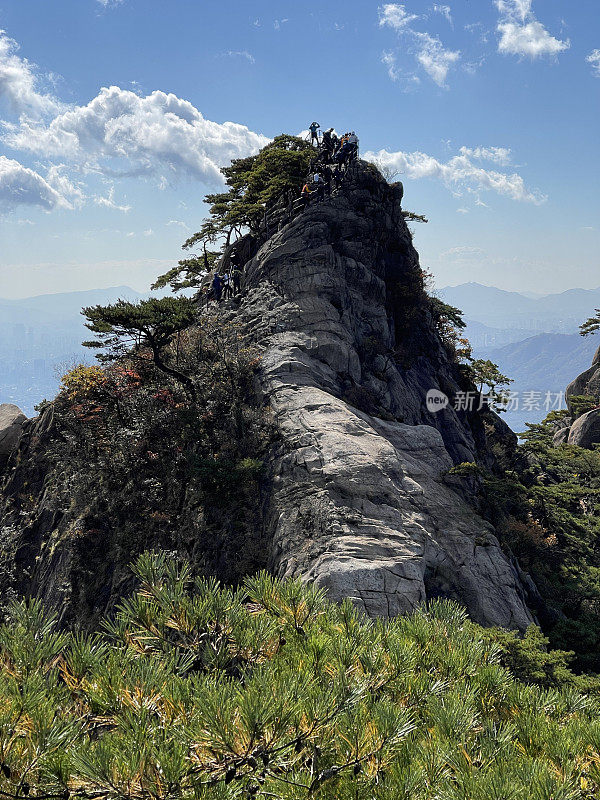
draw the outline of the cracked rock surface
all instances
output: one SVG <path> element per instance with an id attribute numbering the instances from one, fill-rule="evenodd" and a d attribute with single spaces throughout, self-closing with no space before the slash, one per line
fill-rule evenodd
<path id="1" fill-rule="evenodd" d="M 499 546 L 492 527 L 443 478 L 453 464 L 469 461 L 491 466 L 481 415 L 455 411 L 452 403 L 436 414 L 428 413 L 425 400 L 428 389 L 438 389 L 453 399 L 461 389 L 461 376 L 442 345 L 421 290 L 418 257 L 401 211 L 402 187 L 387 185 L 373 168 L 359 161 L 348 187 L 339 195 L 310 208 L 269 239 L 246 268 L 246 293 L 238 312 L 248 332 L 263 349 L 260 388 L 279 425 L 283 441 L 271 464 L 272 483 L 264 518 L 271 534 L 273 570 L 280 576 L 300 576 L 326 588 L 333 599 L 350 598 L 370 615 L 391 616 L 409 611 L 430 598 L 440 596 L 458 599 L 478 623 L 525 629 L 532 621 L 521 576 Z"/>
<path id="2" fill-rule="evenodd" d="M 394 616 L 437 596 L 458 599 L 478 622 L 523 629 L 533 621 L 527 606 L 536 589 L 501 550 L 491 525 L 477 514 L 476 481 L 446 474 L 455 463 L 474 462 L 491 471 L 498 469 L 496 459 L 509 450 L 515 434 L 493 413 L 454 409 L 459 393 L 471 388 L 439 338 L 430 302 L 424 292 L 418 258 L 402 210 L 402 185 L 388 185 L 374 167 L 359 161 L 341 192 L 306 211 L 267 239 L 246 266 L 242 299 L 221 305 L 224 322 L 232 315 L 263 354 L 256 387 L 276 420 L 281 434 L 271 453 L 253 520 L 238 520 L 251 527 L 271 569 L 280 576 L 299 576 L 326 588 L 333 599 L 349 598 L 370 615 Z M 53 404 L 48 404 L 38 418 L 17 423 L 24 429 L 4 473 L 0 517 L 0 594 L 5 586 L 36 596 L 58 612 L 62 621 L 90 626 L 101 612 L 111 609 L 130 585 L 129 560 L 119 521 L 95 508 L 93 490 L 85 507 L 70 504 L 52 488 L 49 457 L 56 434 Z M 156 546 L 194 555 L 202 570 L 205 529 L 202 518 L 186 527 L 185 517 L 167 526 Z M 448 406 L 431 414 L 424 399 L 431 388 L 448 396 Z"/>

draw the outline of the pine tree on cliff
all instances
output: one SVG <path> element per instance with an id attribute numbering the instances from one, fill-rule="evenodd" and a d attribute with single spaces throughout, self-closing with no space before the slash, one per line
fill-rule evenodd
<path id="1" fill-rule="evenodd" d="M 196 317 L 196 309 L 193 301 L 188 298 L 166 298 L 159 299 L 154 298 L 136 303 L 120 300 L 114 304 L 106 306 L 96 306 L 84 308 L 82 314 L 87 318 L 86 327 L 98 336 L 95 340 L 82 342 L 85 347 L 102 348 L 105 352 L 97 355 L 98 360 L 105 362 L 114 361 L 126 356 L 130 358 L 144 358 L 144 352 L 150 351 L 155 367 L 181 384 L 193 401 L 196 393 L 192 379 L 169 364 L 166 350 L 174 335 L 192 325 Z"/>
<path id="2" fill-rule="evenodd" d="M 580 334 L 583 336 L 587 336 L 600 331 L 600 309 L 595 309 L 595 316 L 591 317 L 583 323 L 580 327 Z"/>
<path id="3" fill-rule="evenodd" d="M 202 253 L 179 261 L 178 265 L 157 278 L 152 288 L 157 289 L 169 285 L 175 290 L 198 287 L 204 275 L 212 268 L 224 249 L 230 245 L 233 237 L 239 237 L 245 231 L 256 234 L 267 210 L 289 191 L 298 194 L 315 153 L 314 149 L 307 141 L 283 133 L 255 155 L 240 159 L 234 159 L 230 166 L 221 168 L 228 191 L 207 195 L 205 201 L 210 205 L 209 216 L 200 229 L 183 244 L 185 251 L 200 245 Z M 215 249 L 215 243 L 221 243 L 221 249 Z"/>

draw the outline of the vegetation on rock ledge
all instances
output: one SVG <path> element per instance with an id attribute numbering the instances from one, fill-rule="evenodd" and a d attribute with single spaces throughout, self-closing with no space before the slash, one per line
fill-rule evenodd
<path id="1" fill-rule="evenodd" d="M 150 546 L 174 548 L 191 559 L 197 572 L 213 573 L 232 583 L 266 565 L 259 510 L 263 460 L 274 436 L 272 425 L 254 391 L 254 375 L 259 363 L 257 351 L 245 344 L 236 326 L 208 314 L 161 348 L 160 365 L 149 348 L 141 346 L 104 368 L 79 366 L 63 377 L 63 389 L 46 413 L 52 415 L 53 435 L 41 457 L 48 462 L 44 484 L 48 502 L 60 519 L 61 509 L 71 509 L 69 530 L 62 533 L 80 551 L 77 596 L 74 603 L 84 618 L 97 611 L 100 596 L 104 596 L 116 565 L 122 572 L 130 561 Z M 13 507 L 24 527 L 35 518 L 36 504 L 30 490 L 14 494 Z M 194 393 L 178 376 L 183 375 L 190 383 Z"/>
<path id="2" fill-rule="evenodd" d="M 265 213 L 290 190 L 297 197 L 307 174 L 311 160 L 315 157 L 315 149 L 311 144 L 300 138 L 282 133 L 255 155 L 233 160 L 231 165 L 221 169 L 228 188 L 225 192 L 207 195 L 205 200 L 210 206 L 208 218 L 197 233 L 188 238 L 183 247 L 186 251 L 198 246 L 202 248 L 202 253 L 179 261 L 178 265 L 159 277 L 152 288 L 161 288 L 170 284 L 174 291 L 185 288 L 195 288 L 199 286 L 203 277 L 215 264 L 223 249 L 229 246 L 233 237 L 242 235 L 244 231 L 257 232 Z"/>
<path id="3" fill-rule="evenodd" d="M 600 491 L 600 449 L 590 450 L 568 444 L 554 445 L 553 438 L 560 420 L 569 412 L 552 412 L 541 424 L 530 424 L 517 451 L 513 467 L 500 476 L 485 473 L 476 465 L 460 465 L 452 470 L 453 474 L 474 475 L 482 478 L 487 512 L 502 542 L 517 558 L 522 568 L 530 574 L 548 608 L 544 612 L 544 627 L 552 646 L 574 651 L 576 669 L 600 674 Z"/>

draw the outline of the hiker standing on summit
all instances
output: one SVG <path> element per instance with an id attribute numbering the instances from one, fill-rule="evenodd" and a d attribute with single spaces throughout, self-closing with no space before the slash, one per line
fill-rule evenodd
<path id="1" fill-rule="evenodd" d="M 310 136 L 310 140 L 311 144 L 315 144 L 317 147 L 319 143 L 318 130 L 320 129 L 320 125 L 316 122 L 313 121 L 309 127 Z"/>

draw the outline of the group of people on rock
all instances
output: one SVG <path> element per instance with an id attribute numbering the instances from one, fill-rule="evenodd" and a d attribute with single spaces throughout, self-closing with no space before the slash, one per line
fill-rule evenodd
<path id="1" fill-rule="evenodd" d="M 298 210 L 306 209 L 314 197 L 317 203 L 322 201 L 341 185 L 349 165 L 358 158 L 359 141 L 354 131 L 346 133 L 339 138 L 332 127 L 320 134 L 320 124 L 314 121 L 309 127 L 310 142 L 317 148 L 317 152 L 310 164 L 309 176 L 302 187 L 299 206 L 296 193 L 290 189 L 284 199 L 287 204 L 287 212 L 282 219 L 290 220 Z M 212 298 L 218 302 L 235 297 L 241 292 L 242 272 L 241 266 L 234 254 L 230 259 L 229 271 L 222 272 L 218 270 L 214 272 L 210 286 L 205 287 L 204 295 L 207 301 Z M 268 231 L 267 214 L 264 221 Z"/>
<path id="2" fill-rule="evenodd" d="M 242 272 L 238 266 L 234 265 L 232 271 L 223 273 L 215 272 L 212 281 L 212 293 L 216 301 L 219 302 L 223 299 L 228 299 L 232 298 L 240 293 L 241 289 Z"/>
<path id="3" fill-rule="evenodd" d="M 313 122 L 309 127 L 310 142 L 317 147 L 318 153 L 311 163 L 310 168 L 311 175 L 304 185 L 301 192 L 302 207 L 306 208 L 314 195 L 316 202 L 322 201 L 326 194 L 331 194 L 332 189 L 339 187 L 342 181 L 344 173 L 350 163 L 358 159 L 359 140 L 354 131 L 346 133 L 339 138 L 332 127 L 319 135 L 320 127 L 319 123 Z"/>
<path id="4" fill-rule="evenodd" d="M 339 138 L 332 127 L 322 133 L 321 138 L 319 138 L 320 124 L 314 121 L 309 127 L 309 133 L 311 144 L 315 145 L 320 151 L 321 160 L 325 163 L 331 163 L 344 164 L 357 158 L 358 154 L 359 141 L 355 131 L 347 132 Z"/>

